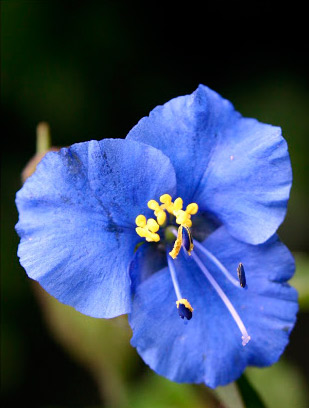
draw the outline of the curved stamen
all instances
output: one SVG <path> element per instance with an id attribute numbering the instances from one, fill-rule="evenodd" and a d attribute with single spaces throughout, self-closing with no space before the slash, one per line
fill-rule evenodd
<path id="1" fill-rule="evenodd" d="M 240 331 L 242 335 L 242 345 L 244 346 L 248 343 L 251 338 L 248 333 L 240 317 L 232 304 L 228 298 L 219 285 L 204 265 L 197 255 L 193 251 L 192 257 L 203 273 L 215 290 L 224 303 L 227 308 L 231 314 Z"/>
<path id="2" fill-rule="evenodd" d="M 179 316 L 183 319 L 185 318 L 189 321 L 192 317 L 193 308 L 192 307 L 187 299 L 182 298 L 181 292 L 179 286 L 176 274 L 176 272 L 172 259 L 167 255 L 168 266 L 173 284 L 177 299 L 176 304 L 178 311 Z"/>
<path id="3" fill-rule="evenodd" d="M 218 259 L 208 250 L 199 242 L 195 240 L 193 240 L 194 245 L 206 255 L 219 269 L 233 285 L 234 285 L 239 288 L 241 288 L 241 287 L 238 280 L 231 275 L 230 273 Z"/>

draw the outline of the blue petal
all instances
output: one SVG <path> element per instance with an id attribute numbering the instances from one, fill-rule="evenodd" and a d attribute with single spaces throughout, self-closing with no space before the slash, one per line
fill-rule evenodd
<path id="1" fill-rule="evenodd" d="M 203 243 L 237 278 L 237 266 L 240 261 L 245 267 L 248 286 L 248 290 L 236 287 L 196 248 L 194 250 L 219 284 L 234 306 L 246 327 L 252 339 L 244 348 L 241 343 L 241 334 L 235 322 L 221 299 L 193 260 L 180 254 L 175 263 L 178 278 L 183 297 L 188 299 L 194 309 L 192 318 L 186 325 L 178 316 L 175 304 L 176 297 L 168 269 L 164 268 L 144 281 L 137 289 L 130 317 L 130 323 L 133 330 L 132 343 L 147 364 L 159 374 L 178 382 L 203 382 L 211 388 L 226 384 L 237 379 L 248 365 L 267 366 L 277 361 L 288 342 L 289 335 L 295 322 L 297 309 L 297 292 L 285 283 L 295 270 L 292 256 L 283 244 L 275 237 L 261 246 L 254 246 L 239 242 L 230 236 L 224 227 L 217 230 Z"/>
<path id="2" fill-rule="evenodd" d="M 257 244 L 264 242 L 275 233 L 285 216 L 292 180 L 292 174 L 287 145 L 281 134 L 281 128 L 263 124 L 255 120 L 242 118 L 234 123 L 231 129 L 225 129 L 223 136 L 217 141 L 217 147 L 214 152 L 202 179 L 195 199 L 200 205 L 201 209 L 215 214 L 227 227 L 232 235 L 246 242 Z"/>
<path id="3" fill-rule="evenodd" d="M 282 137 L 280 128 L 260 123 L 253 119 L 244 118 L 234 110 L 232 104 L 207 87 L 200 85 L 193 94 L 176 98 L 154 109 L 149 116 L 144 118 L 132 129 L 127 138 L 149 144 L 159 149 L 170 158 L 176 172 L 177 180 L 177 193 L 189 202 L 196 201 L 201 209 L 213 214 L 228 227 L 231 234 L 247 243 L 261 243 L 267 240 L 278 228 L 285 216 L 292 178 L 290 162 L 286 142 Z"/>
<path id="4" fill-rule="evenodd" d="M 72 306 L 82 313 L 96 317 L 113 317 L 130 311 L 130 288 L 129 265 L 134 252 L 134 248 L 139 238 L 135 231 L 135 219 L 138 214 L 145 212 L 148 200 L 167 192 L 175 193 L 175 175 L 169 159 L 156 149 L 149 146 L 130 141 L 118 140 L 104 140 L 77 144 L 58 153 L 48 153 L 38 166 L 36 171 L 26 182 L 23 187 L 17 194 L 16 202 L 19 212 L 19 220 L 16 229 L 21 238 L 18 253 L 22 265 L 30 277 L 38 281 L 52 295 L 62 302 Z"/>
<path id="5" fill-rule="evenodd" d="M 133 293 L 135 293 L 136 289 L 144 280 L 148 279 L 151 275 L 165 267 L 167 263 L 165 250 L 161 243 L 158 244 L 145 242 L 137 249 L 131 262 L 130 267 L 131 288 Z"/>
<path id="6" fill-rule="evenodd" d="M 177 194 L 182 197 L 186 197 L 190 201 L 192 200 L 211 157 L 212 152 L 215 148 L 218 135 L 235 116 L 235 112 L 231 103 L 223 99 L 215 92 L 201 85 L 193 94 L 174 98 L 162 106 L 158 106 L 150 113 L 149 117 L 145 117 L 129 132 L 127 139 L 143 142 L 158 148 L 169 157 L 176 171 L 177 183 Z"/>

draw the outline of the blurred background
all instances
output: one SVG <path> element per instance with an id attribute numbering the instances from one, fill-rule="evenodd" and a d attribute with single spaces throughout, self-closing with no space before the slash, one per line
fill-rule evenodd
<path id="1" fill-rule="evenodd" d="M 21 187 L 21 172 L 35 152 L 37 123 L 44 121 L 50 123 L 53 145 L 62 146 L 91 139 L 124 138 L 131 128 L 154 107 L 180 95 L 192 93 L 201 82 L 231 101 L 243 115 L 282 127 L 284 135 L 288 142 L 293 167 L 294 181 L 286 220 L 278 233 L 296 257 L 297 271 L 292 283 L 299 289 L 301 310 L 289 345 L 279 363 L 268 369 L 247 368 L 247 376 L 269 407 L 308 407 L 309 355 L 307 351 L 309 336 L 309 220 L 308 201 L 309 197 L 308 66 L 306 59 L 307 33 L 303 10 L 296 3 L 286 5 L 256 1 L 246 2 L 205 2 L 202 10 L 193 2 L 172 7 L 163 2 L 89 1 L 27 1 L 1 1 L 1 307 L 1 401 L 6 408 L 27 402 L 31 407 L 229 407 L 230 401 L 223 405 L 225 389 L 210 392 L 203 386 L 175 384 L 154 374 L 141 360 L 128 343 L 131 335 L 125 317 L 107 321 L 88 318 L 53 300 L 27 277 L 16 256 L 18 238 L 13 228 L 18 219 L 14 201 L 16 191 Z"/>

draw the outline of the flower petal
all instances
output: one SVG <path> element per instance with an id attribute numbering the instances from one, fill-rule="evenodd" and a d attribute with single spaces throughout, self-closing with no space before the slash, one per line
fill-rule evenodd
<path id="1" fill-rule="evenodd" d="M 247 243 L 260 243 L 266 241 L 278 228 L 285 216 L 292 178 L 290 162 L 286 142 L 282 137 L 280 128 L 260 123 L 253 119 L 244 118 L 236 111 L 231 103 L 201 84 L 193 94 L 173 99 L 162 106 L 156 107 L 149 116 L 144 118 L 130 131 L 127 138 L 149 144 L 159 149 L 170 158 L 176 172 L 177 180 L 177 193 L 182 197 L 186 197 L 189 202 L 198 202 L 200 209 L 213 214 L 228 227 L 231 234 Z"/>
<path id="2" fill-rule="evenodd" d="M 177 180 L 177 194 L 191 201 L 208 164 L 212 152 L 216 145 L 217 134 L 222 131 L 229 122 L 234 119 L 235 112 L 232 104 L 207 87 L 200 85 L 196 91 L 190 95 L 182 96 L 173 99 L 162 106 L 158 106 L 150 112 L 149 117 L 143 117 L 129 133 L 127 139 L 146 143 L 159 149 L 169 157 L 175 169 Z"/>
<path id="3" fill-rule="evenodd" d="M 230 129 L 226 129 L 217 142 L 217 146 L 212 156 L 201 182 L 195 199 L 200 205 L 201 210 L 207 211 L 216 215 L 222 223 L 226 225 L 232 235 L 246 242 L 257 244 L 264 242 L 275 233 L 285 216 L 292 180 L 292 174 L 287 145 L 281 134 L 281 128 L 260 123 L 254 119 L 242 118 L 234 123 Z"/>
<path id="4" fill-rule="evenodd" d="M 166 254 L 164 248 L 161 248 L 160 242 L 158 245 L 152 242 L 150 243 L 144 242 L 136 251 L 132 260 L 130 264 L 130 268 L 131 288 L 133 293 L 135 293 L 136 289 L 144 280 L 148 279 L 151 275 L 165 267 L 167 265 Z"/>
<path id="5" fill-rule="evenodd" d="M 128 312 L 130 308 L 130 279 L 128 270 L 135 246 L 139 238 L 135 231 L 135 217 L 147 207 L 147 201 L 169 191 L 173 193 L 175 189 L 175 175 L 169 159 L 156 149 L 138 142 L 119 140 L 92 141 L 61 149 L 59 153 L 48 153 L 38 166 L 36 171 L 26 182 L 23 187 L 17 194 L 16 202 L 19 212 L 19 220 L 16 229 L 21 238 L 18 253 L 22 265 L 30 277 L 38 281 L 52 295 L 62 302 L 71 305 L 81 312 L 96 317 L 112 317 Z"/>
<path id="6" fill-rule="evenodd" d="M 183 297 L 188 299 L 194 310 L 192 319 L 186 324 L 178 317 L 175 301 L 175 294 L 169 272 L 166 268 L 148 278 L 137 289 L 130 317 L 130 323 L 133 330 L 132 343 L 147 364 L 159 374 L 178 382 L 203 382 L 211 388 L 226 384 L 238 378 L 247 365 L 267 366 L 277 361 L 288 341 L 289 334 L 295 322 L 297 309 L 297 295 L 295 290 L 283 282 L 292 275 L 294 268 L 293 258 L 284 245 L 280 243 L 277 237 L 260 246 L 250 245 L 237 241 L 223 227 L 217 230 L 203 243 L 237 278 L 237 265 L 241 261 L 245 267 L 248 286 L 247 290 L 236 287 L 219 271 L 215 265 L 196 248 L 194 250 L 233 304 L 251 336 L 251 340 L 244 348 L 241 343 L 241 334 L 235 322 L 217 293 L 192 259 L 180 254 L 175 263 L 177 274 Z"/>

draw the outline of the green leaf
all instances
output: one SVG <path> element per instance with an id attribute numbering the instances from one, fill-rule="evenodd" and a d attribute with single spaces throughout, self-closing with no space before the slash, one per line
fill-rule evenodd
<path id="1" fill-rule="evenodd" d="M 277 363 L 270 367 L 260 368 L 252 367 L 246 368 L 246 376 L 260 394 L 268 408 L 284 408 L 305 407 L 309 407 L 309 398 L 306 380 L 297 366 L 292 364 L 292 363 L 282 359 Z"/>
<path id="2" fill-rule="evenodd" d="M 128 324 L 126 316 L 122 316 L 112 319 L 97 319 L 81 314 L 71 307 L 61 303 L 47 293 L 34 281 L 33 286 L 38 299 L 41 304 L 41 308 L 46 324 L 55 340 L 77 361 L 88 369 L 97 383 L 103 401 L 107 402 L 109 407 L 123 407 L 127 406 L 128 391 L 127 386 L 127 380 L 132 377 L 136 364 L 136 353 L 130 344 L 131 330 Z"/>
<path id="3" fill-rule="evenodd" d="M 203 407 L 214 408 L 217 406 L 213 400 L 212 395 L 209 389 L 203 386 L 203 393 L 199 386 L 195 386 L 191 384 L 178 384 L 158 375 L 149 369 L 140 379 L 133 384 L 129 397 L 129 403 L 128 407 L 141 408 L 149 407 L 154 408 L 171 408 L 175 407 L 180 408 L 205 408 Z"/>
<path id="4" fill-rule="evenodd" d="M 266 408 L 266 406 L 262 400 L 260 396 L 255 389 L 251 384 L 245 374 L 243 374 L 237 381 L 237 385 L 240 393 L 242 396 L 244 402 L 244 406 L 247 408 Z"/>

